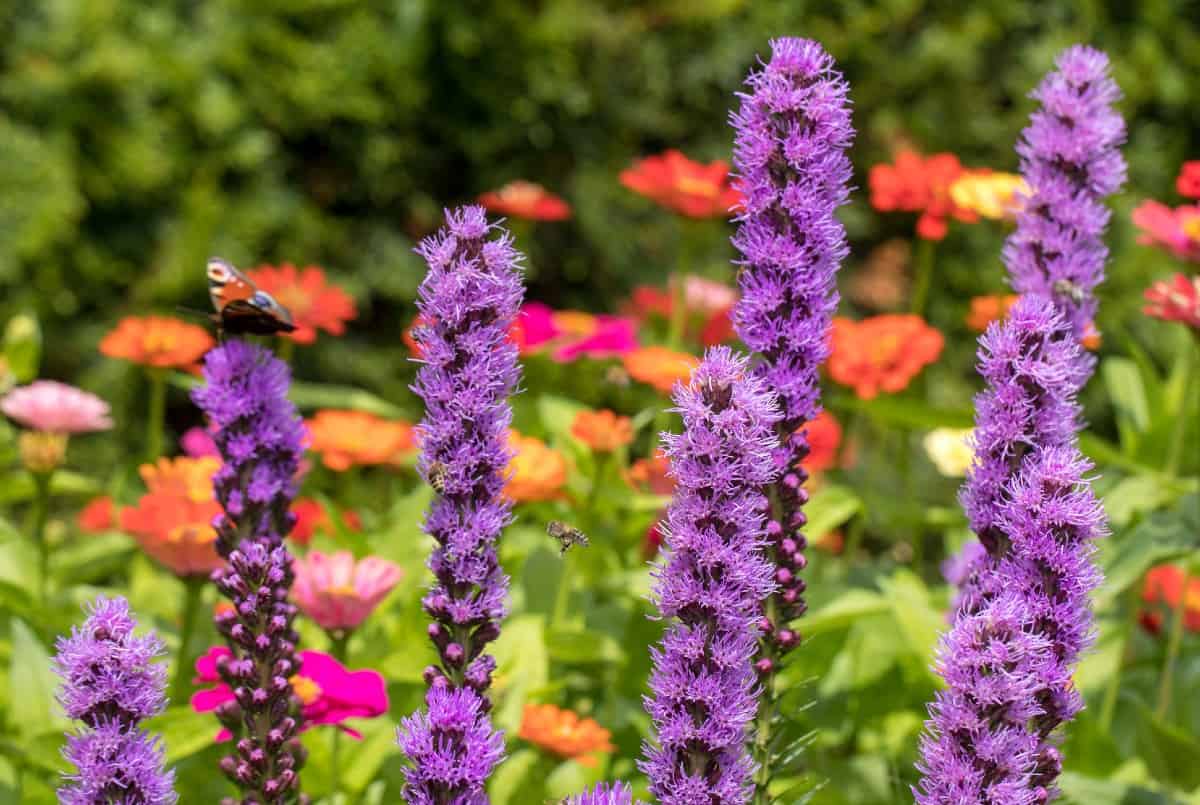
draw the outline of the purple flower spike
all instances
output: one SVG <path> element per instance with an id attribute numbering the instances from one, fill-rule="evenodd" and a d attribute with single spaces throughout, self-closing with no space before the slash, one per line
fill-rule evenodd
<path id="1" fill-rule="evenodd" d="M 524 296 L 518 254 L 504 229 L 488 224 L 482 207 L 470 206 L 446 212 L 446 226 L 416 249 L 429 266 L 419 291 L 418 308 L 423 324 L 413 332 L 423 354 L 414 389 L 425 403 L 426 413 L 418 431 L 422 451 L 419 467 L 437 491 L 423 528 L 437 542 L 428 565 L 436 578 L 422 605 L 433 620 L 428 630 L 441 662 L 426 669 L 428 716 L 417 714 L 404 721 L 399 740 L 410 761 L 405 795 L 413 805 L 486 802 L 483 785 L 503 753 L 502 735 L 491 728 L 487 695 L 496 663 L 484 648 L 499 636 L 509 582 L 498 561 L 495 544 L 511 517 L 511 504 L 502 495 L 505 468 L 510 457 L 506 444 L 512 413 L 508 401 L 520 379 L 517 349 L 507 336 Z"/>
<path id="2" fill-rule="evenodd" d="M 650 791 L 665 805 L 692 805 L 696 803 L 743 803 L 749 800 L 754 763 L 747 752 L 748 728 L 755 715 L 757 684 L 753 663 L 759 632 L 761 602 L 775 590 L 774 569 L 765 556 L 764 534 L 770 502 L 762 489 L 776 480 L 778 469 L 771 457 L 778 448 L 775 427 L 780 417 L 774 395 L 763 380 L 751 373 L 747 360 L 722 347 L 710 350 L 686 386 L 677 386 L 674 399 L 685 426 L 682 434 L 663 437 L 677 486 L 664 524 L 666 559 L 656 570 L 653 598 L 663 618 L 672 620 L 659 647 L 651 650 L 654 667 L 645 706 L 653 720 L 656 743 L 644 745 L 641 768 L 650 777 Z"/>
<path id="3" fill-rule="evenodd" d="M 1056 728 L 1073 718 L 1083 704 L 1072 682 L 1073 669 L 1092 636 L 1089 594 L 1101 580 L 1093 560 L 1094 542 L 1104 531 L 1102 510 L 1085 477 L 1091 467 L 1078 451 L 1079 407 L 1075 397 L 1088 372 L 1071 325 L 1045 296 L 1023 296 L 1003 323 L 994 323 L 981 340 L 979 368 L 988 385 L 976 402 L 976 461 L 960 497 L 985 552 L 973 560 L 973 574 L 961 589 L 958 613 L 941 646 L 937 668 L 948 687 L 937 695 L 921 746 L 919 805 L 986 802 L 1008 805 L 1042 803 L 1054 798 L 1061 765 Z"/>
<path id="4" fill-rule="evenodd" d="M 633 805 L 632 790 L 628 784 L 620 782 L 610 784 L 602 782 L 596 784 L 595 787 L 583 793 L 570 797 L 566 800 L 565 805 Z"/>
<path id="5" fill-rule="evenodd" d="M 1002 253 L 1014 287 L 1019 293 L 1049 296 L 1071 325 L 1076 338 L 1081 338 L 1096 312 L 1095 288 L 1103 280 L 1107 249 L 1101 239 L 1111 214 L 1101 200 L 1121 187 L 1127 170 L 1119 149 L 1125 138 L 1124 119 L 1111 107 L 1121 95 L 1110 75 L 1107 55 L 1086 46 L 1073 46 L 1059 56 L 1056 70 L 1048 74 L 1031 96 L 1041 103 L 1016 148 L 1021 158 L 1021 172 L 1032 190 Z"/>
<path id="6" fill-rule="evenodd" d="M 141 720 L 160 714 L 166 706 L 165 688 L 166 672 L 162 663 L 154 662 L 164 654 L 162 642 L 152 633 L 141 638 L 132 634 L 137 625 L 124 598 L 98 598 L 90 605 L 84 625 L 58 641 L 54 669 L 63 681 L 58 698 L 66 714 L 84 725 L 82 732 L 68 735 L 64 756 L 77 770 L 58 791 L 59 801 L 65 805 L 89 805 L 112 802 L 170 805 L 178 800 L 174 787 L 174 772 L 164 770 L 163 749 L 158 738 L 140 729 Z"/>
<path id="7" fill-rule="evenodd" d="M 754 372 L 778 394 L 782 417 L 775 426 L 781 444 L 773 457 L 780 476 L 769 492 L 772 506 L 768 530 L 771 557 L 781 585 L 765 606 L 767 629 L 760 640 L 758 670 L 769 679 L 778 670 L 781 658 L 799 644 L 799 636 L 789 625 L 806 610 L 802 572 L 807 564 L 803 506 L 809 496 L 803 485 L 808 475 L 799 463 L 810 451 L 804 426 L 820 413 L 819 368 L 828 356 L 827 335 L 839 300 L 834 277 L 848 250 L 845 232 L 834 212 L 848 200 L 851 165 L 846 152 L 853 138 L 847 86 L 829 54 L 816 41 L 784 37 L 771 42 L 772 58 L 747 78 L 740 109 L 731 119 L 736 132 L 733 162 L 746 200 L 733 243 L 741 254 L 739 282 L 742 295 L 733 315 L 737 334 L 758 357 Z M 768 683 L 762 706 L 773 707 L 773 687 Z"/>
<path id="8" fill-rule="evenodd" d="M 234 340 L 226 342 L 207 353 L 204 366 L 205 385 L 193 391 L 193 399 L 219 428 L 214 438 L 223 462 L 214 479 L 215 493 L 224 511 L 215 521 L 218 551 L 229 563 L 211 576 L 218 589 L 229 598 L 234 607 L 216 616 L 215 623 L 234 655 L 217 663 L 221 678 L 234 692 L 236 701 L 221 709 L 221 723 L 235 734 L 234 753 L 222 759 L 220 768 L 243 791 L 242 803 L 269 805 L 295 800 L 304 753 L 299 741 L 300 711 L 290 680 L 299 667 L 295 654 L 299 637 L 292 625 L 298 609 L 287 600 L 293 580 L 292 559 L 282 540 L 295 523 L 289 507 L 296 493 L 295 479 L 303 449 L 304 426 L 288 396 L 290 369 L 265 349 Z"/>

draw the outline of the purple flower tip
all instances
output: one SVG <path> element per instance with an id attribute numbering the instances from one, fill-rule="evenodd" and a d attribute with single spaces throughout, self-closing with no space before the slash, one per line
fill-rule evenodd
<path id="1" fill-rule="evenodd" d="M 632 794 L 632 789 L 627 783 L 621 782 L 612 783 L 600 782 L 586 792 L 567 798 L 565 805 L 633 805 Z"/>

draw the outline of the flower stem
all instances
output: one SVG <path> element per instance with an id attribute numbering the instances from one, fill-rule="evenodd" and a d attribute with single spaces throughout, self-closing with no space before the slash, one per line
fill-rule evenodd
<path id="1" fill-rule="evenodd" d="M 190 576 L 183 579 L 184 587 L 184 597 L 181 616 L 180 637 L 175 673 L 170 690 L 171 699 L 177 704 L 186 700 L 188 691 L 191 663 L 189 647 L 195 628 L 205 578 L 201 576 Z"/>
<path id="2" fill-rule="evenodd" d="M 49 586 L 48 557 L 49 553 L 45 535 L 45 528 L 47 520 L 52 471 L 48 472 L 33 472 L 34 493 L 30 515 L 30 534 L 38 552 L 38 600 L 44 604 L 47 599 Z"/>
<path id="3" fill-rule="evenodd" d="M 342 789 L 340 758 L 341 728 L 335 724 L 332 731 L 331 748 L 331 779 L 333 793 L 340 793 Z M 347 664 L 349 633 L 343 630 L 337 630 L 329 633 L 331 644 L 331 655 L 344 666 Z"/>
<path id="4" fill-rule="evenodd" d="M 278 351 L 277 349 L 278 357 L 286 363 L 291 364 L 293 360 L 295 349 L 295 341 L 291 338 L 281 337 L 279 340 Z"/>
<path id="5" fill-rule="evenodd" d="M 1159 683 L 1158 694 L 1158 701 L 1155 713 L 1160 720 L 1165 717 L 1169 708 L 1173 685 L 1174 665 L 1180 649 L 1187 606 L 1190 576 L 1189 569 L 1185 566 L 1181 583 L 1179 599 L 1176 606 L 1168 640 L 1167 651 Z"/>
<path id="6" fill-rule="evenodd" d="M 911 301 L 911 312 L 923 316 L 931 282 L 934 260 L 934 241 L 924 238 L 918 238 L 914 268 L 914 280 Z"/>
<path id="7" fill-rule="evenodd" d="M 165 370 L 158 368 L 149 369 L 149 406 L 147 420 L 146 444 L 147 458 L 148 463 L 155 463 L 162 454 L 163 448 L 166 406 L 166 395 L 167 387 Z"/>
<path id="8" fill-rule="evenodd" d="M 1183 343 L 1181 353 L 1177 360 L 1182 363 L 1183 386 L 1178 409 L 1175 414 L 1171 437 L 1168 443 L 1165 464 L 1165 472 L 1172 477 L 1177 474 L 1183 455 L 1189 420 L 1187 408 L 1194 374 L 1195 360 L 1192 354 L 1198 342 L 1188 338 Z"/>
<path id="9" fill-rule="evenodd" d="M 1123 629 L 1121 655 L 1118 659 L 1117 667 L 1111 677 L 1102 702 L 1099 717 L 1100 727 L 1103 733 L 1108 733 L 1114 717 L 1119 693 L 1120 684 L 1126 656 L 1129 650 L 1129 642 L 1133 634 L 1137 621 L 1140 595 L 1136 585 L 1131 585 L 1127 594 L 1127 602 L 1129 609 Z"/>

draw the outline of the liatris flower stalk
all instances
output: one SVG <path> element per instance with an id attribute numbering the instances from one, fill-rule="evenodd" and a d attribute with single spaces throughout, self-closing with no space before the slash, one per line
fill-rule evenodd
<path id="1" fill-rule="evenodd" d="M 633 805 L 631 788 L 628 784 L 621 782 L 609 784 L 602 781 L 583 793 L 567 798 L 564 805 Z"/>
<path id="2" fill-rule="evenodd" d="M 244 805 L 292 802 L 297 796 L 303 751 L 296 736 L 300 727 L 299 705 L 293 695 L 291 679 L 300 668 L 295 653 L 298 637 L 292 625 L 298 609 L 287 600 L 293 580 L 292 558 L 282 540 L 295 522 L 289 508 L 297 490 L 294 482 L 303 449 L 303 424 L 287 395 L 291 375 L 287 365 L 262 348 L 234 340 L 209 351 L 204 362 L 205 385 L 193 391 L 193 398 L 218 428 L 215 438 L 223 463 L 212 479 L 223 513 L 216 522 L 218 551 L 229 563 L 212 574 L 214 582 L 234 607 L 216 616 L 216 626 L 233 652 L 218 662 L 218 672 L 237 698 L 218 709 L 218 718 L 236 737 L 235 752 L 221 760 L 221 769 L 242 789 Z"/>
<path id="3" fill-rule="evenodd" d="M 134 636 L 136 623 L 124 598 L 97 598 L 88 609 L 88 616 L 81 628 L 73 628 L 70 636 L 58 639 L 54 669 L 63 681 L 58 700 L 67 716 L 83 723 L 85 730 L 68 736 L 64 756 L 77 770 L 66 777 L 68 783 L 57 791 L 62 805 L 92 805 L 111 802 L 169 805 L 177 801 L 174 785 L 174 772 L 163 768 L 163 748 L 158 738 L 142 730 L 138 724 L 144 719 L 160 714 L 165 709 L 166 668 L 155 660 L 163 656 L 165 649 L 156 635 Z"/>
<path id="4" fill-rule="evenodd" d="M 491 727 L 487 694 L 496 662 L 483 651 L 499 635 L 508 584 L 497 557 L 496 544 L 502 530 L 511 520 L 511 505 L 502 494 L 510 453 L 506 446 L 512 412 L 506 398 L 516 390 L 520 375 L 516 345 L 507 337 L 524 297 L 517 253 L 507 232 L 489 225 L 482 207 L 470 206 L 446 212 L 446 226 L 416 249 L 429 266 L 419 291 L 418 308 L 422 324 L 413 331 L 422 359 L 414 390 L 425 401 L 426 413 L 418 431 L 422 451 L 419 468 L 437 492 L 423 526 L 437 543 L 428 565 L 436 578 L 422 605 L 433 620 L 428 629 L 441 661 L 425 670 L 428 712 L 405 718 L 398 739 L 409 760 L 405 796 L 412 805 L 466 805 L 486 802 L 483 785 L 503 753 L 503 736 Z"/>
<path id="5" fill-rule="evenodd" d="M 1031 96 L 1041 103 L 1017 145 L 1022 175 L 1032 191 L 1022 204 L 1015 231 L 1009 237 L 1003 253 L 1013 287 L 1021 293 L 1049 296 L 1071 325 L 1076 338 L 1082 337 L 1096 312 L 1095 287 L 1103 280 L 1107 249 L 1101 239 L 1111 214 L 1101 200 L 1118 189 L 1125 180 L 1126 166 L 1118 148 L 1125 139 L 1124 120 L 1111 106 L 1121 95 L 1110 75 L 1107 55 L 1084 45 L 1066 49 L 1057 59 L 1056 70 L 1048 74 Z"/>
<path id="6" fill-rule="evenodd" d="M 1094 541 L 1103 531 L 1103 513 L 1084 475 L 1091 468 L 1076 446 L 1079 412 L 1076 395 L 1089 370 L 1071 324 L 1043 295 L 1022 297 L 1003 323 L 993 324 L 981 341 L 979 369 L 988 386 L 976 401 L 976 460 L 961 496 L 970 522 L 987 553 L 976 565 L 973 580 L 962 590 L 960 608 L 939 652 L 938 670 L 948 685 L 934 701 L 921 748 L 921 786 L 915 793 L 919 805 L 947 805 L 968 802 L 1026 805 L 1052 800 L 1061 764 L 1055 729 L 1076 714 L 1083 704 L 1072 682 L 1073 667 L 1092 637 L 1088 595 L 1100 579 L 1093 561 Z"/>
<path id="7" fill-rule="evenodd" d="M 774 591 L 773 568 L 766 556 L 764 539 L 770 504 L 762 489 L 776 480 L 779 468 L 770 458 L 779 445 L 774 428 L 780 416 L 767 382 L 751 373 L 747 360 L 724 348 L 713 348 L 693 374 L 689 384 L 676 386 L 675 403 L 683 418 L 683 434 L 665 436 L 665 447 L 677 485 L 664 527 L 667 558 L 657 570 L 653 598 L 663 618 L 672 619 L 659 648 L 652 649 L 653 670 L 645 706 L 654 721 L 655 744 L 646 744 L 640 766 L 650 777 L 650 789 L 663 805 L 726 804 L 748 802 L 755 765 L 747 750 L 748 727 L 755 715 L 757 681 L 753 667 L 763 600 Z"/>
<path id="8" fill-rule="evenodd" d="M 807 564 L 804 534 L 807 473 L 799 464 L 810 452 L 805 426 L 820 414 L 819 368 L 828 356 L 828 335 L 838 302 L 835 274 L 848 250 L 845 232 L 834 211 L 848 199 L 851 168 L 846 152 L 853 138 L 846 83 L 821 45 L 813 40 L 784 38 L 771 41 L 772 59 L 748 77 L 739 110 L 731 119 L 736 132 L 734 162 L 745 199 L 733 243 L 741 254 L 739 283 L 743 294 L 734 311 L 736 333 L 760 357 L 754 372 L 778 394 L 782 417 L 775 426 L 781 445 L 774 458 L 780 477 L 770 489 L 769 550 L 779 590 L 766 602 L 756 668 L 765 679 L 755 751 L 764 775 L 769 776 L 769 741 L 775 706 L 774 676 L 784 655 L 801 642 L 791 622 L 806 611 L 802 573 Z"/>

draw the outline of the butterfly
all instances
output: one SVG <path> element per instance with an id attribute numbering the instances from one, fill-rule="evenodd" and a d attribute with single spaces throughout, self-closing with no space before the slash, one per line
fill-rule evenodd
<path id="1" fill-rule="evenodd" d="M 296 329 L 289 311 L 274 299 L 270 294 L 259 289 L 252 280 L 228 262 L 220 258 L 213 257 L 208 260 L 206 270 L 210 297 L 216 312 L 214 317 L 220 334 L 255 334 L 268 335 L 280 332 L 291 332 Z"/>
<path id="2" fill-rule="evenodd" d="M 568 524 L 555 520 L 547 523 L 547 534 L 559 542 L 560 550 L 560 556 L 565 554 L 570 547 L 577 545 L 583 548 L 589 545 L 588 537 L 580 530 Z"/>

